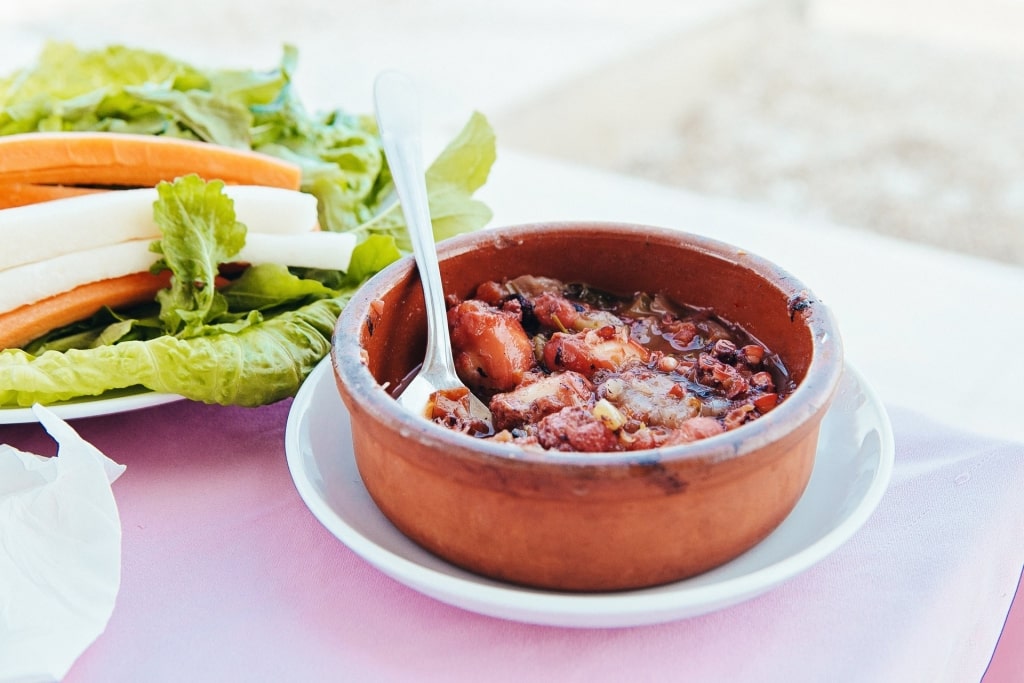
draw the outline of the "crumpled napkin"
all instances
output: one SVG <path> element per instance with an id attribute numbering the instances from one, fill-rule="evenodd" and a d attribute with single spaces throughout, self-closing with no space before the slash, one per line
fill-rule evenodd
<path id="1" fill-rule="evenodd" d="M 113 610 L 121 579 L 121 524 L 110 485 L 125 470 L 78 435 L 70 426 L 46 408 L 38 405 L 32 407 L 39 421 L 59 445 L 57 457 L 44 457 L 0 444 L 0 683 L 61 680 L 84 650 L 104 631 Z"/>

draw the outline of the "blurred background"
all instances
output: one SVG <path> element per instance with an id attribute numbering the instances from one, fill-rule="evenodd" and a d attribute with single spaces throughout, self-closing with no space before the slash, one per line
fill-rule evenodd
<path id="1" fill-rule="evenodd" d="M 286 42 L 298 46 L 301 59 L 296 84 L 309 107 L 371 112 L 372 78 L 385 67 L 407 70 L 423 83 L 429 131 L 446 140 L 474 108 L 486 114 L 497 130 L 500 150 L 588 165 L 709 196 L 759 204 L 767 210 L 874 231 L 1005 263 L 1024 265 L 1024 21 L 1022 0 L 731 0 L 679 2 L 675 0 L 521 0 L 512 6 L 471 0 L 380 0 L 358 3 L 347 0 L 174 0 L 36 0 L 6 6 L 0 18 L 0 72 L 7 74 L 31 63 L 46 40 L 66 40 L 86 47 L 117 43 L 159 50 L 202 66 L 274 67 Z"/>

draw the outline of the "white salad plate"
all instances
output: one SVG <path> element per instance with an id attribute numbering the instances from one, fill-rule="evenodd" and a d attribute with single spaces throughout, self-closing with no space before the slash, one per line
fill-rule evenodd
<path id="1" fill-rule="evenodd" d="M 660 623 L 699 615 L 730 606 L 763 593 L 805 571 L 842 545 L 867 521 L 881 499 L 891 478 L 895 449 L 890 423 L 881 401 L 856 370 L 847 365 L 836 399 L 822 423 L 817 458 L 809 484 L 794 510 L 769 537 L 733 561 L 695 577 L 655 588 L 611 593 L 567 593 L 525 588 L 478 576 L 447 563 L 410 541 L 381 514 L 364 487 L 352 453 L 349 415 L 337 391 L 329 358 L 320 363 L 301 387 L 291 407 L 286 428 L 286 458 L 298 493 L 318 520 L 346 546 L 388 576 L 439 601 L 482 614 L 529 623 L 573 627 L 617 627 Z"/>
<path id="2" fill-rule="evenodd" d="M 130 393 L 114 396 L 109 395 L 48 405 L 49 410 L 64 420 L 93 417 L 121 413 L 157 406 L 176 401 L 184 400 L 184 397 L 174 394 L 141 391 L 137 393 Z M 0 424 L 37 423 L 38 419 L 30 407 L 23 408 L 0 408 Z"/>

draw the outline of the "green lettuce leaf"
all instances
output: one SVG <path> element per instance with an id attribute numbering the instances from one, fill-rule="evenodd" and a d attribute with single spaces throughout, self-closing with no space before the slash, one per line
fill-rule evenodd
<path id="1" fill-rule="evenodd" d="M 248 109 L 241 103 L 198 90 L 184 92 L 149 86 L 125 87 L 125 94 L 133 97 L 137 102 L 151 105 L 156 113 L 172 117 L 177 125 L 192 132 L 198 139 L 236 148 L 249 149 L 251 145 L 249 133 L 251 115 Z"/>
<path id="2" fill-rule="evenodd" d="M 393 237 L 385 235 L 371 235 L 354 249 L 347 274 L 349 284 L 356 285 L 367 279 L 401 257 L 401 253 L 397 246 Z"/>
<path id="3" fill-rule="evenodd" d="M 273 264 L 259 264 L 248 268 L 242 275 L 223 290 L 224 297 L 230 311 L 272 311 L 283 306 L 302 303 L 317 299 L 333 296 L 335 292 L 321 280 L 296 276 L 284 266 Z"/>
<path id="4" fill-rule="evenodd" d="M 105 308 L 90 318 L 54 331 L 36 340 L 23 348 L 27 353 L 38 355 L 49 350 L 64 351 L 77 348 L 89 348 L 117 343 L 129 340 L 147 339 L 163 334 L 163 326 L 156 317 L 140 319 Z"/>
<path id="5" fill-rule="evenodd" d="M 227 310 L 227 302 L 215 286 L 219 266 L 231 260 L 244 246 L 246 229 L 236 218 L 231 199 L 224 194 L 222 181 L 205 182 L 196 175 L 178 178 L 174 183 L 162 182 L 157 186 L 158 198 L 154 205 L 154 218 L 162 233 L 162 237 L 151 249 L 164 257 L 153 266 L 154 273 L 169 268 L 174 274 L 170 288 L 158 292 L 157 299 L 161 306 L 160 317 L 164 322 L 168 333 L 185 337 L 197 335 L 205 325 Z"/>
<path id="6" fill-rule="evenodd" d="M 281 265 L 252 268 L 221 292 L 211 286 L 219 265 L 238 252 L 246 234 L 216 183 L 204 184 L 196 178 L 162 186 L 154 215 L 164 234 L 159 247 L 163 266 L 174 271 L 172 286 L 158 295 L 159 318 L 152 306 L 116 313 L 108 311 L 49 335 L 23 349 L 0 349 L 0 406 L 55 402 L 138 386 L 208 402 L 258 405 L 294 393 L 305 376 L 329 350 L 334 321 L 349 296 L 363 281 L 411 250 L 373 117 L 336 110 L 314 114 L 307 111 L 291 82 L 298 60 L 297 50 L 286 45 L 280 64 L 271 70 L 201 69 L 161 54 L 120 46 L 89 51 L 54 42 L 46 47 L 35 64 L 0 80 L 0 135 L 38 131 L 91 130 L 173 136 L 250 149 L 294 162 L 302 168 L 302 190 L 317 196 L 320 225 L 325 230 L 355 233 L 358 242 L 347 272 L 288 269 Z M 496 156 L 494 132 L 484 116 L 476 112 L 427 170 L 428 199 L 437 239 L 479 229 L 491 219 L 490 209 L 471 196 L 486 180 Z"/>
<path id="7" fill-rule="evenodd" d="M 184 63 L 158 53 L 118 46 L 111 46 L 100 50 L 84 51 L 63 43 L 51 43 L 45 46 L 35 64 L 0 80 L 0 134 L 66 130 L 137 130 L 134 126 L 122 127 L 123 122 L 148 122 L 149 132 L 184 137 L 197 137 L 151 106 L 132 97 L 127 89 L 132 86 L 153 85 L 172 90 L 185 91 L 208 88 L 208 80 L 201 72 Z"/>
<path id="8" fill-rule="evenodd" d="M 485 183 L 496 157 L 495 135 L 486 118 L 478 112 L 474 112 L 464 127 L 428 168 L 425 175 L 428 192 L 428 200 L 435 239 L 441 240 L 466 232 L 470 232 L 486 224 L 492 218 L 492 212 L 483 202 L 473 199 L 472 194 Z M 361 232 L 390 236 L 403 254 L 412 250 L 403 214 L 389 174 L 385 172 L 382 176 L 382 184 L 372 218 L 358 228 Z"/>
<path id="9" fill-rule="evenodd" d="M 47 404 L 137 386 L 155 391 L 179 394 L 194 400 L 229 405 L 258 406 L 293 395 L 307 375 L 329 351 L 334 323 L 348 296 L 320 300 L 246 328 L 235 334 L 226 333 L 182 339 L 167 334 L 147 341 L 129 341 L 110 346 L 69 350 L 65 352 L 49 351 L 37 356 L 15 349 L 0 352 L 0 405 L 29 406 L 36 402 Z"/>

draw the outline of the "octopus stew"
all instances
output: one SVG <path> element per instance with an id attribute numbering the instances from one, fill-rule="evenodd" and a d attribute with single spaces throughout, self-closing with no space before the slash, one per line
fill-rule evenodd
<path id="1" fill-rule="evenodd" d="M 437 392 L 427 415 L 448 428 L 529 448 L 584 452 L 609 452 L 644 449 L 686 443 L 733 429 L 774 409 L 794 387 L 781 361 L 740 327 L 716 317 L 711 311 L 677 304 L 658 294 L 641 293 L 623 299 L 581 284 L 565 283 L 545 277 L 523 276 L 505 282 L 484 282 L 470 299 L 449 302 L 448 317 L 457 372 L 473 393 L 490 405 L 494 425 L 486 425 L 469 415 L 467 397 L 456 392 Z"/>

